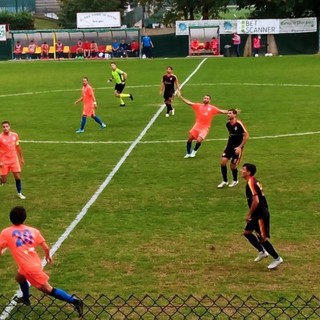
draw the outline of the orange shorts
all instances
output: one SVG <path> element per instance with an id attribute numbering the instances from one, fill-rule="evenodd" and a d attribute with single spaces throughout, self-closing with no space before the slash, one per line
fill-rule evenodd
<path id="1" fill-rule="evenodd" d="M 199 137 L 203 139 L 203 141 L 206 137 L 209 131 L 209 128 L 197 128 L 193 127 L 189 132 L 189 133 L 193 138 L 195 140 L 199 139 L 197 138 Z"/>
<path id="2" fill-rule="evenodd" d="M 38 289 L 48 282 L 49 278 L 49 276 L 40 268 L 36 268 L 34 269 L 25 270 L 19 269 L 19 271 L 18 272 L 26 278 L 29 283 L 33 286 Z"/>
<path id="3" fill-rule="evenodd" d="M 86 116 L 90 117 L 95 116 L 95 109 L 93 107 L 89 106 L 84 106 L 82 115 L 85 116 Z"/>
<path id="4" fill-rule="evenodd" d="M 1 175 L 6 175 L 10 172 L 21 172 L 21 167 L 19 162 L 17 161 L 16 163 L 10 164 L 9 165 L 3 164 L 2 165 L 0 168 L 1 168 Z"/>

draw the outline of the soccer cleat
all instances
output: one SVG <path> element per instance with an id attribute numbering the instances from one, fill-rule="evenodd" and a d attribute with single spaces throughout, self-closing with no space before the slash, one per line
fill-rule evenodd
<path id="1" fill-rule="evenodd" d="M 31 305 L 29 298 L 27 298 L 15 296 L 13 299 L 16 303 L 19 303 L 29 306 Z"/>
<path id="2" fill-rule="evenodd" d="M 125 107 L 125 104 L 120 104 L 120 107 Z"/>
<path id="3" fill-rule="evenodd" d="M 102 123 L 101 126 L 102 129 L 106 128 L 106 124 L 104 123 Z"/>
<path id="4" fill-rule="evenodd" d="M 19 198 L 23 200 L 27 198 L 21 193 L 18 193 L 17 195 Z"/>
<path id="5" fill-rule="evenodd" d="M 133 101 L 134 99 L 133 100 L 133 95 L 131 93 L 129 98 Z"/>
<path id="6" fill-rule="evenodd" d="M 170 116 L 168 112 L 167 114 L 166 112 L 165 117 L 169 117 Z"/>
<path id="7" fill-rule="evenodd" d="M 228 182 L 223 181 L 216 187 L 218 188 L 222 188 L 226 186 L 228 186 Z"/>
<path id="8" fill-rule="evenodd" d="M 185 160 L 186 158 L 190 158 L 191 156 L 192 155 L 188 153 L 184 156 Z"/>
<path id="9" fill-rule="evenodd" d="M 275 259 L 269 264 L 268 269 L 274 269 L 278 266 L 283 262 L 283 260 L 280 256 L 276 259 Z"/>
<path id="10" fill-rule="evenodd" d="M 171 115 L 174 116 L 175 115 L 175 111 L 174 107 L 171 111 Z"/>
<path id="11" fill-rule="evenodd" d="M 193 150 L 190 156 L 192 158 L 194 158 L 196 155 L 197 151 Z"/>
<path id="12" fill-rule="evenodd" d="M 78 313 L 79 317 L 82 317 L 83 315 L 83 301 L 78 299 L 75 299 L 74 305 L 76 310 Z"/>
<path id="13" fill-rule="evenodd" d="M 265 257 L 266 259 L 269 255 L 266 251 L 262 251 L 258 253 L 258 256 L 253 260 L 256 262 L 258 262 L 264 259 Z"/>
<path id="14" fill-rule="evenodd" d="M 78 129 L 77 128 L 76 133 L 84 133 L 84 130 L 82 129 Z"/>
<path id="15" fill-rule="evenodd" d="M 232 181 L 229 185 L 230 188 L 235 187 L 237 184 L 238 186 L 239 181 Z"/>

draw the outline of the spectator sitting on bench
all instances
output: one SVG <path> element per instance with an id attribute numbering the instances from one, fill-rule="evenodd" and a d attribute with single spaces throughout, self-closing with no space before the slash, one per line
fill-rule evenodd
<path id="1" fill-rule="evenodd" d="M 49 58 L 49 54 L 50 46 L 46 43 L 48 42 L 43 42 L 43 44 L 41 46 L 41 59 L 47 59 Z"/>
<path id="2" fill-rule="evenodd" d="M 34 58 L 35 57 L 36 47 L 37 47 L 33 40 L 31 40 L 28 46 L 27 59 L 30 60 Z"/>
<path id="3" fill-rule="evenodd" d="M 119 57 L 119 54 L 120 46 L 117 40 L 115 38 L 112 44 L 112 57 Z"/>
<path id="4" fill-rule="evenodd" d="M 129 46 L 125 41 L 126 40 L 122 39 L 120 44 L 119 47 L 119 51 L 120 57 L 128 57 L 127 50 L 128 52 Z"/>
<path id="5" fill-rule="evenodd" d="M 128 52 L 130 52 L 132 56 L 138 57 L 139 55 L 139 44 L 136 40 L 132 40 L 131 45 L 130 44 Z"/>
<path id="6" fill-rule="evenodd" d="M 89 58 L 91 57 L 90 50 L 90 45 L 91 45 L 89 41 L 87 40 L 86 40 L 83 45 L 83 52 L 84 58 Z"/>
<path id="7" fill-rule="evenodd" d="M 191 54 L 195 55 L 194 54 L 196 53 L 199 54 L 199 46 L 200 44 L 198 39 L 193 39 L 191 43 Z"/>
<path id="8" fill-rule="evenodd" d="M 60 59 L 59 60 L 64 57 L 64 46 L 60 40 L 59 39 L 55 45 L 56 57 L 56 58 Z"/>
<path id="9" fill-rule="evenodd" d="M 77 43 L 76 52 L 76 57 L 74 58 L 79 59 L 83 59 L 83 55 L 84 51 L 83 47 L 83 43 L 81 39 L 79 39 Z"/>
<path id="10" fill-rule="evenodd" d="M 213 55 L 217 55 L 219 54 L 218 50 L 219 52 L 218 47 L 218 39 L 217 41 L 216 37 L 212 37 L 211 41 L 210 42 L 210 47 L 212 51 Z"/>
<path id="11" fill-rule="evenodd" d="M 98 57 L 99 49 L 97 43 L 93 40 L 90 45 L 91 58 L 96 58 Z"/>
<path id="12" fill-rule="evenodd" d="M 22 50 L 23 50 L 20 41 L 17 41 L 14 47 L 14 59 L 18 59 L 21 60 Z"/>

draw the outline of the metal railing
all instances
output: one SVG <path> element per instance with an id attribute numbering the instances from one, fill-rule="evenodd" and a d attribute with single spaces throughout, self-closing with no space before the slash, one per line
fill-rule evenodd
<path id="1" fill-rule="evenodd" d="M 317 296 L 312 296 L 308 298 L 298 296 L 292 299 L 280 298 L 272 302 L 260 301 L 251 296 L 245 297 L 244 298 L 237 295 L 230 297 L 220 295 L 216 297 L 205 296 L 201 297 L 197 297 L 192 295 L 185 297 L 177 295 L 171 297 L 167 297 L 163 295 L 156 297 L 149 295 L 139 297 L 132 295 L 126 298 L 119 296 L 111 298 L 103 294 L 97 297 L 88 294 L 82 298 L 84 305 L 84 313 L 82 319 L 120 319 L 175 319 L 179 320 L 182 319 L 236 319 L 261 320 L 277 319 L 281 320 L 290 319 L 320 319 L 320 300 Z M 0 319 L 15 319 L 19 320 L 26 319 L 77 319 L 78 316 L 72 305 L 64 303 L 49 296 L 31 297 L 31 306 L 17 305 L 10 305 L 11 299 L 0 294 Z"/>

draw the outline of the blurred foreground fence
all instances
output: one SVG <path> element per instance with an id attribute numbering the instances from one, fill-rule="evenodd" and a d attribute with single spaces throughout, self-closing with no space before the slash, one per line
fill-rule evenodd
<path id="1" fill-rule="evenodd" d="M 280 298 L 272 302 L 260 301 L 253 297 L 249 296 L 244 298 L 236 295 L 231 297 L 226 297 L 222 295 L 215 297 L 204 296 L 200 297 L 193 296 L 183 297 L 176 295 L 172 297 L 168 297 L 161 295 L 157 297 L 153 297 L 148 295 L 140 298 L 133 295 L 126 298 L 118 296 L 111 298 L 105 295 L 101 295 L 98 297 L 87 295 L 82 298 L 85 305 L 83 319 L 92 319 L 96 320 L 113 319 L 178 319 L 246 319 L 250 320 L 285 319 L 320 319 L 320 299 L 315 296 L 305 298 L 298 296 L 292 299 Z M 0 319 L 15 319 L 19 320 L 26 319 L 79 319 L 72 306 L 47 296 L 35 297 L 31 297 L 31 306 L 17 305 L 13 305 L 10 298 L 0 295 Z"/>

